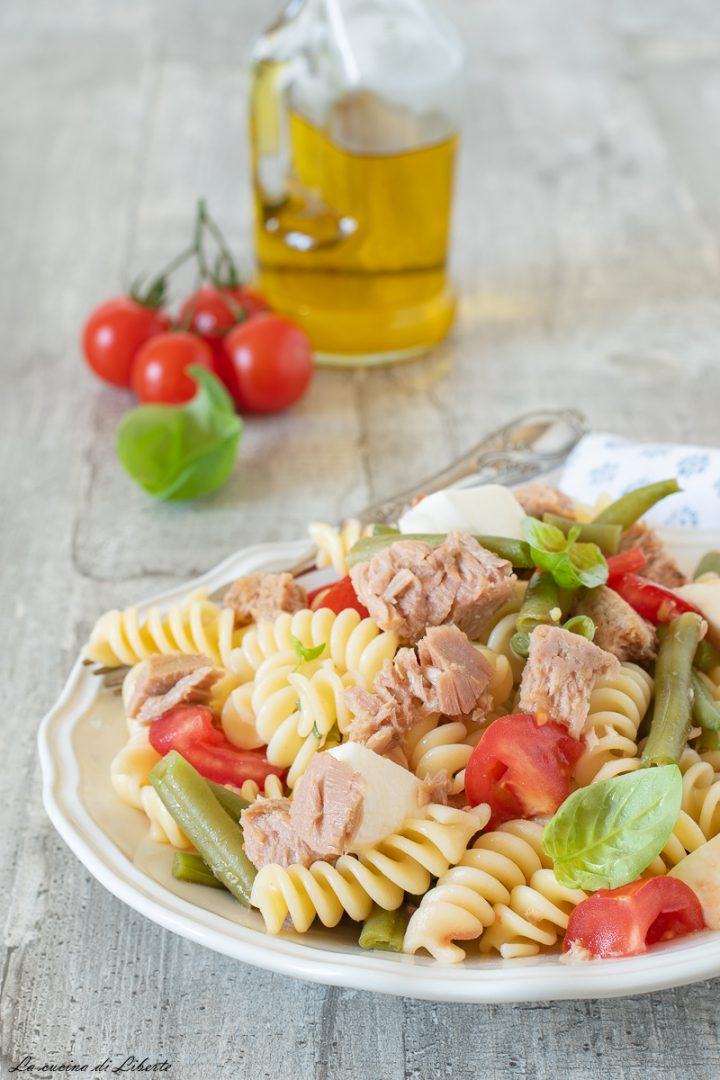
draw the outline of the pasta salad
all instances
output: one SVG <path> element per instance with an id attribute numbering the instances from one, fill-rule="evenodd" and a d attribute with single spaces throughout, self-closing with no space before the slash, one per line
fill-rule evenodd
<path id="1" fill-rule="evenodd" d="M 673 478 L 636 489 L 599 509 L 579 506 L 557 489 L 536 482 L 514 490 L 495 485 L 436 493 L 418 502 L 395 526 L 311 525 L 319 566 L 333 579 L 308 593 L 303 573 L 254 573 L 234 581 L 218 602 L 199 591 L 166 612 L 111 611 L 99 618 L 83 651 L 87 661 L 106 669 L 124 669 L 123 700 L 129 739 L 112 761 L 110 780 L 119 798 L 146 814 L 152 839 L 174 847 L 173 875 L 198 887 L 228 890 L 240 903 L 259 912 L 269 933 L 356 924 L 360 946 L 463 962 L 469 950 L 510 960 L 553 950 L 576 961 L 636 955 L 662 942 L 720 923 L 720 553 L 708 552 L 689 581 L 642 517 L 655 503 L 680 489 Z"/>

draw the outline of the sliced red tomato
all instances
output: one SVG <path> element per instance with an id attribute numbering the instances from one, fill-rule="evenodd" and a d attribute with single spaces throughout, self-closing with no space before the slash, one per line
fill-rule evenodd
<path id="1" fill-rule="evenodd" d="M 655 582 L 632 573 L 626 573 L 619 577 L 610 579 L 607 584 L 629 603 L 642 617 L 655 624 L 668 623 L 683 613 L 692 612 L 701 615 L 702 613 L 693 605 L 679 596 L 673 591 Z"/>
<path id="2" fill-rule="evenodd" d="M 309 593 L 308 598 L 309 606 L 314 609 L 328 608 L 337 614 L 346 609 L 351 608 L 355 610 L 364 618 L 369 617 L 369 610 L 359 601 L 351 579 L 348 575 L 339 581 L 329 586 L 323 586 Z"/>
<path id="3" fill-rule="evenodd" d="M 647 565 L 647 557 L 640 547 L 633 547 L 616 555 L 606 556 L 606 560 L 608 568 L 608 580 L 622 576 L 628 573 L 640 571 Z"/>
<path id="4" fill-rule="evenodd" d="M 207 707 L 191 705 L 178 705 L 153 721 L 149 730 L 149 740 L 154 749 L 163 756 L 171 750 L 175 750 L 191 764 L 205 778 L 220 784 L 229 784 L 239 787 L 249 778 L 261 785 L 269 774 L 282 776 L 284 771 L 268 762 L 263 752 L 258 750 L 243 750 L 233 746 L 213 723 L 213 712 Z"/>
<path id="5" fill-rule="evenodd" d="M 701 905 L 695 893 L 681 880 L 666 875 L 645 880 L 640 880 L 613 890 L 600 890 L 578 905 L 571 914 L 563 946 L 566 953 L 574 944 L 588 950 L 595 957 L 627 957 L 645 952 L 648 946 L 660 941 L 666 941 L 702 929 L 705 925 Z"/>
<path id="6" fill-rule="evenodd" d="M 533 714 L 513 714 L 496 719 L 486 730 L 468 762 L 465 777 L 465 789 L 470 804 L 489 803 L 492 814 L 489 825 L 494 827 L 508 820 L 552 815 L 569 795 L 570 770 L 585 748 L 582 741 L 572 738 L 564 726 L 551 720 L 541 724 Z"/>

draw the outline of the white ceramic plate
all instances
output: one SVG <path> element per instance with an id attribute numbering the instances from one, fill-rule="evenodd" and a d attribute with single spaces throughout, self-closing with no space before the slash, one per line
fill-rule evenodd
<path id="1" fill-rule="evenodd" d="M 440 966 L 427 957 L 410 957 L 360 950 L 351 931 L 317 929 L 303 936 L 287 931 L 276 937 L 265 934 L 260 916 L 243 908 L 227 894 L 175 881 L 170 872 L 173 849 L 148 841 L 145 815 L 119 801 L 109 782 L 110 761 L 127 737 L 121 700 L 100 690 L 99 681 L 78 659 L 60 699 L 41 724 L 38 740 L 44 781 L 44 805 L 59 834 L 91 873 L 115 896 L 163 927 L 224 954 L 279 973 L 327 984 L 435 1000 L 485 1003 L 617 996 L 657 990 L 720 975 L 720 932 L 705 932 L 661 946 L 637 958 L 568 964 L 551 955 L 513 961 L 477 956 L 457 966 Z M 256 546 L 240 552 L 189 585 L 158 596 L 138 607 L 170 606 L 196 587 L 206 586 L 212 593 L 240 575 L 255 570 L 281 570 L 310 554 L 308 542 Z M 720 546 L 719 532 L 664 530 L 665 539 L 685 569 L 691 570 L 701 553 Z"/>

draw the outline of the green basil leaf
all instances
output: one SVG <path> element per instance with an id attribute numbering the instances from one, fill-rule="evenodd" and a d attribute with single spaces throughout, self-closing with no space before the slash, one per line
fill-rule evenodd
<path id="1" fill-rule="evenodd" d="M 532 548 L 536 548 L 545 553 L 564 553 L 569 540 L 562 531 L 554 525 L 548 524 L 532 517 L 525 517 L 522 523 L 523 531 L 525 538 Z"/>
<path id="2" fill-rule="evenodd" d="M 314 647 L 305 647 L 297 636 L 291 635 L 291 642 L 297 658 L 297 668 L 304 662 L 309 662 L 317 658 L 322 654 L 326 647 L 326 643 L 321 643 Z"/>
<path id="3" fill-rule="evenodd" d="M 567 537 L 558 527 L 527 516 L 522 523 L 524 535 L 529 544 L 535 565 L 551 573 L 557 585 L 565 589 L 575 589 L 583 585 L 591 588 L 604 583 L 608 575 L 607 561 L 597 544 L 576 542 L 581 530 L 579 526 L 570 527 Z"/>
<path id="4" fill-rule="evenodd" d="M 219 380 L 207 370 L 197 365 L 187 369 L 197 383 L 197 393 L 191 401 L 181 406 L 155 405 L 142 405 L 130 411 L 120 423 L 117 436 L 117 451 L 123 466 L 131 477 L 151 495 L 162 500 L 185 500 L 211 492 L 223 484 L 232 472 L 243 427 L 242 420 L 236 415 L 232 400 Z"/>
<path id="5" fill-rule="evenodd" d="M 606 559 L 598 546 L 593 543 L 572 543 L 568 550 L 568 557 L 573 569 L 582 585 L 589 588 L 593 588 L 606 583 L 608 576 L 608 568 Z"/>
<path id="6" fill-rule="evenodd" d="M 566 800 L 545 828 L 542 842 L 544 850 L 553 859 L 555 875 L 562 885 L 594 891 L 601 888 L 612 889 L 634 881 L 661 851 L 675 826 L 681 808 L 682 778 L 677 764 L 643 769 L 579 789 Z"/>

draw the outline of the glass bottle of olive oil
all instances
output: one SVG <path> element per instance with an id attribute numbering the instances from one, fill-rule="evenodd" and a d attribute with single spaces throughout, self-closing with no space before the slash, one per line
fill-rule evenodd
<path id="1" fill-rule="evenodd" d="M 272 306 L 306 327 L 320 362 L 338 364 L 380 363 L 413 357 L 443 339 L 453 321 L 455 302 L 446 267 L 462 76 L 462 49 L 454 29 L 418 0 L 293 0 L 273 28 L 259 40 L 254 53 L 251 93 L 251 127 L 259 284 Z"/>

